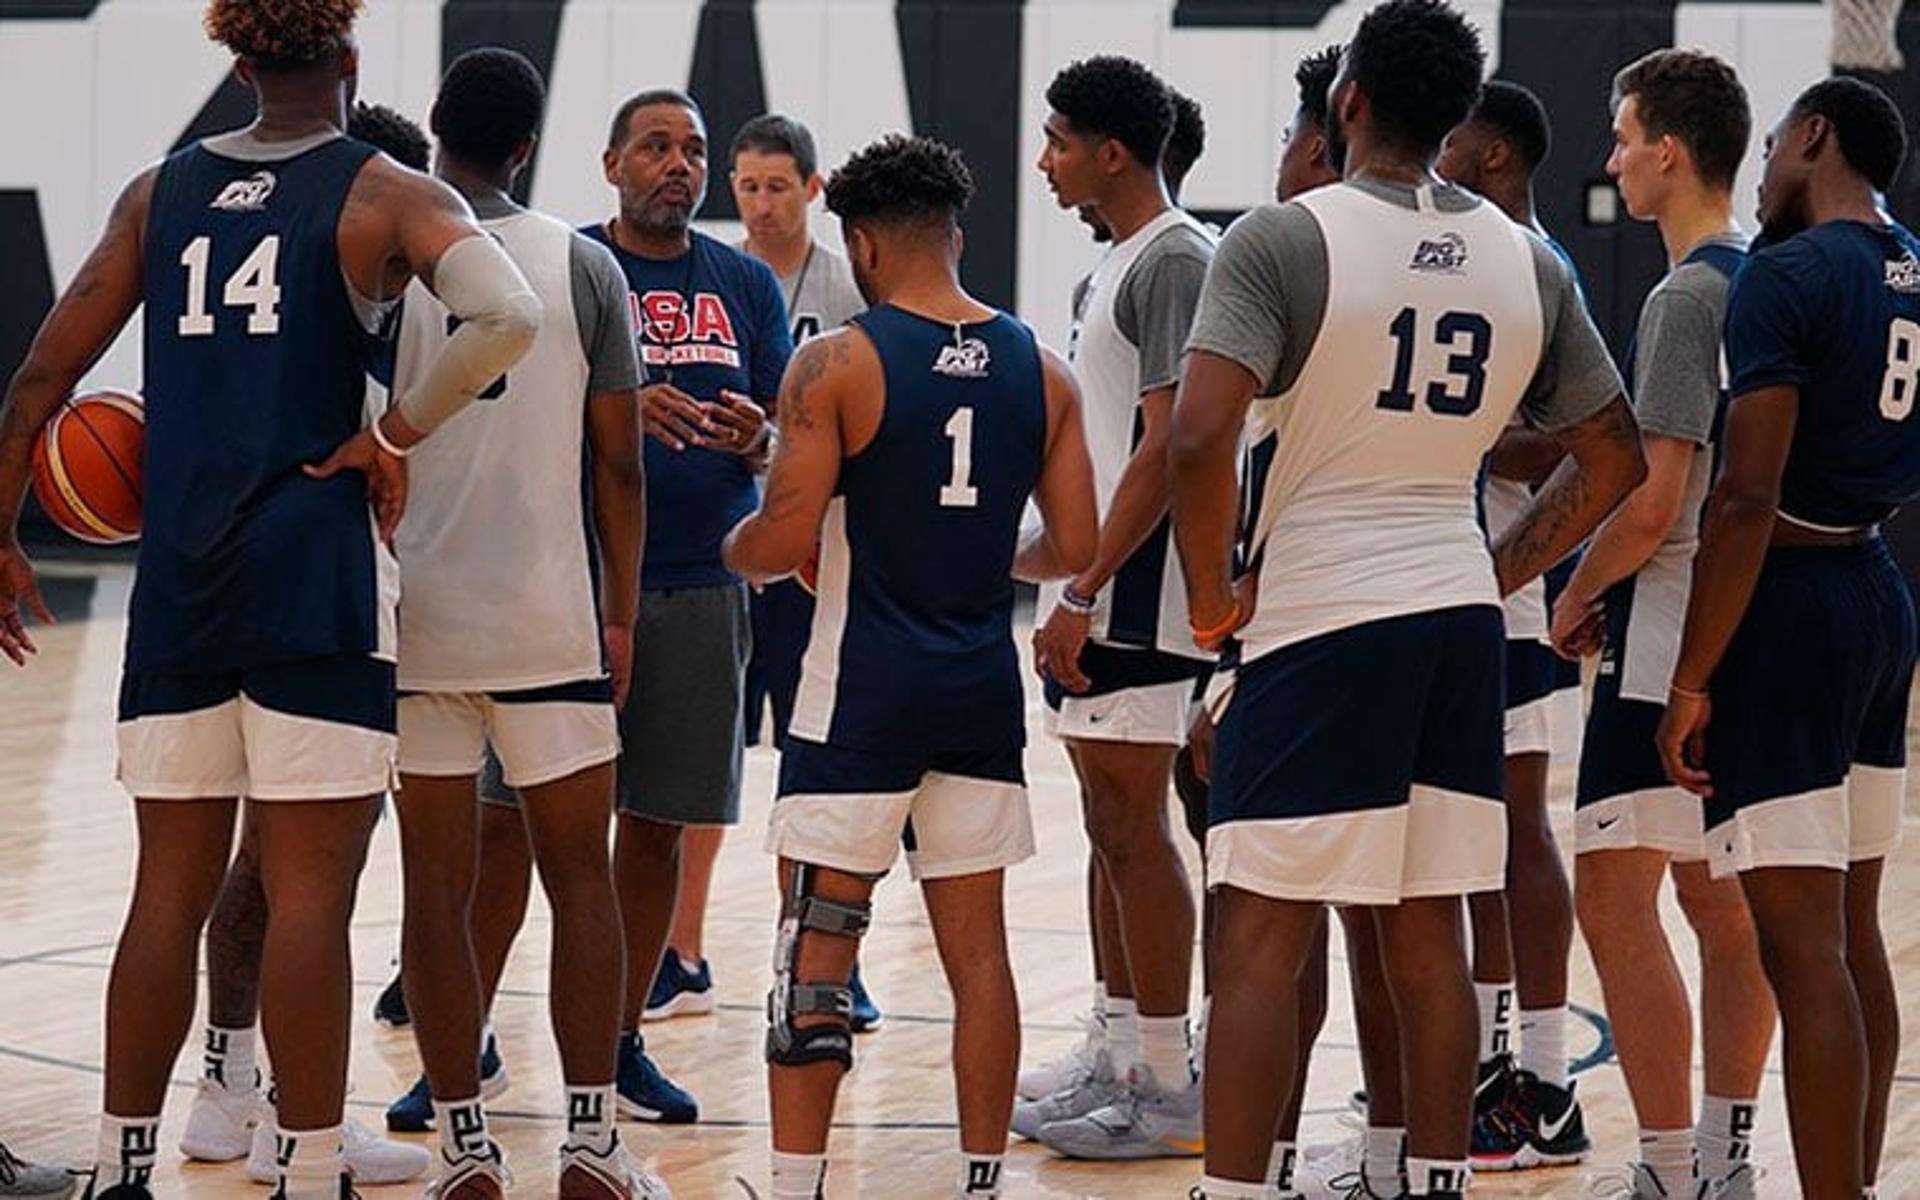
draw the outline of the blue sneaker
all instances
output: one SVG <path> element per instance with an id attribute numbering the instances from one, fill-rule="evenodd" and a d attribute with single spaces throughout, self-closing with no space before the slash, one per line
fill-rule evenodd
<path id="1" fill-rule="evenodd" d="M 717 1003 L 709 964 L 703 960 L 696 971 L 691 971 L 670 946 L 665 951 L 655 976 L 643 1016 L 643 1021 L 650 1022 L 681 1016 L 703 1015 L 713 1012 Z"/>
<path id="2" fill-rule="evenodd" d="M 386 1112 L 386 1125 L 391 1133 L 420 1133 L 433 1131 L 434 1125 L 433 1099 L 427 1077 L 422 1073 L 406 1094 L 391 1103 Z M 511 1080 L 498 1049 L 497 1037 L 489 1030 L 480 1060 L 481 1092 L 483 1099 L 493 1099 L 508 1091 Z"/>
<path id="3" fill-rule="evenodd" d="M 395 1030 L 407 1028 L 411 1022 L 404 994 L 401 975 L 397 974 L 380 994 L 373 1009 L 373 1016 L 376 1023 L 386 1028 Z"/>
<path id="4" fill-rule="evenodd" d="M 856 961 L 851 973 L 849 984 L 852 995 L 852 1006 L 850 1016 L 850 1026 L 853 1033 L 869 1032 L 877 1028 L 883 1020 L 883 1015 L 864 987 L 858 963 Z"/>
<path id="5" fill-rule="evenodd" d="M 621 1114 L 635 1120 L 666 1124 L 690 1124 L 698 1119 L 698 1104 L 689 1093 L 663 1075 L 644 1050 L 644 1041 L 637 1032 L 622 1031 L 617 1064 L 617 1105 Z"/>

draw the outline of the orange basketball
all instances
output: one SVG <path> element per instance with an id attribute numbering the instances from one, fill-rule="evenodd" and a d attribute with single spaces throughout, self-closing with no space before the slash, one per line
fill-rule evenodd
<path id="1" fill-rule="evenodd" d="M 104 389 L 73 396 L 42 429 L 32 451 L 32 474 L 35 497 L 53 521 L 74 538 L 96 544 L 118 544 L 138 539 L 141 527 L 144 412 L 142 397 L 132 392 Z"/>

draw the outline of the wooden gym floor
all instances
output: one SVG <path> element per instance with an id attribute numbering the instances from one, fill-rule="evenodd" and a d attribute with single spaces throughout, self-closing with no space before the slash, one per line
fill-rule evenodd
<path id="1" fill-rule="evenodd" d="M 0 663 L 0 1140 L 25 1157 L 82 1166 L 92 1153 L 100 1086 L 102 990 L 131 875 L 132 809 L 113 780 L 112 725 L 128 574 L 111 567 L 49 582 L 64 622 L 36 633 L 42 653 L 24 672 Z M 765 1191 L 767 1131 L 760 1052 L 774 897 L 770 867 L 759 846 L 773 785 L 771 753 L 750 754 L 745 824 L 727 843 L 718 867 L 707 939 L 722 1004 L 717 1015 L 649 1026 L 649 1047 L 665 1070 L 698 1096 L 704 1120 L 695 1127 L 622 1126 L 627 1143 L 665 1175 L 683 1200 L 743 1196 L 736 1175 Z M 862 960 L 871 989 L 888 1016 L 882 1030 L 861 1039 L 859 1065 L 843 1088 L 827 1189 L 832 1197 L 948 1197 L 956 1142 L 948 1067 L 949 1007 L 922 910 L 902 871 L 883 883 Z M 1035 730 L 1028 762 L 1041 855 L 1010 875 L 1008 905 L 1029 1062 L 1053 1054 L 1075 1039 L 1089 988 L 1082 882 L 1085 851 L 1072 776 L 1062 753 Z M 523 1196 L 549 1192 L 562 1125 L 557 1067 L 543 1002 L 549 925 L 538 893 L 494 1016 L 515 1085 L 493 1108 Z M 384 1104 L 410 1084 L 418 1068 L 411 1037 L 375 1027 L 369 1013 L 398 947 L 399 873 L 394 828 L 382 824 L 362 885 L 355 929 L 356 1001 L 349 1115 L 378 1129 Z M 1009 1197 L 1184 1197 L 1197 1163 L 1073 1164 L 1018 1142 L 1008 1157 Z M 1600 1059 L 1579 1076 L 1598 1167 L 1621 1162 L 1633 1151 L 1632 1115 L 1598 1020 L 1576 1020 L 1570 1050 L 1579 1059 Z M 1345 1137 L 1339 1118 L 1358 1077 L 1343 970 L 1336 970 L 1331 1019 L 1312 1068 L 1307 1140 Z M 191 1045 L 174 1072 L 157 1181 L 159 1194 L 200 1200 L 266 1194 L 246 1182 L 241 1167 L 184 1165 L 173 1150 L 189 1109 L 195 1060 Z M 1920 841 L 1911 838 L 1890 869 L 1883 908 L 1910 1031 L 1920 1025 Z M 1900 1066 L 1880 1196 L 1920 1197 L 1920 1035 L 1910 1034 Z M 1767 1170 L 1762 1196 L 1795 1194 L 1777 1068 L 1767 1079 L 1757 1156 Z M 1478 1179 L 1482 1195 L 1571 1196 L 1587 1193 L 1585 1169 Z M 1583 950 L 1575 949 L 1573 999 L 1587 1011 L 1599 1009 L 1599 992 Z M 1571 774 L 1556 768 L 1553 804 L 1565 839 Z M 1668 900 L 1668 924 L 1686 954 L 1684 926 Z"/>

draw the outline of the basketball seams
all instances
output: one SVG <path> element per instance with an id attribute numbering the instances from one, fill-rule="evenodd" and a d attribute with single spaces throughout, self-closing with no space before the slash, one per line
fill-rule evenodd
<path id="1" fill-rule="evenodd" d="M 137 508 L 143 492 L 104 434 L 81 410 L 89 401 L 105 404 L 144 426 L 143 405 L 138 396 L 119 391 L 103 390 L 65 401 L 44 429 L 36 447 L 36 489 L 45 508 L 58 519 L 67 532 L 80 540 L 104 544 L 124 543 L 140 536 L 137 516 L 132 529 L 119 528 L 89 505 L 76 482 L 63 444 L 65 419 L 71 415 L 78 418 L 78 426 L 128 491 Z"/>

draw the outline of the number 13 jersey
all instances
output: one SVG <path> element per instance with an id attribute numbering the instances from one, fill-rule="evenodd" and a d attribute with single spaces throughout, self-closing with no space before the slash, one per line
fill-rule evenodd
<path id="1" fill-rule="evenodd" d="M 1253 508 L 1252 549 L 1265 552 L 1255 616 L 1240 636 L 1249 661 L 1282 646 L 1347 627 L 1416 612 L 1499 601 L 1486 540 L 1477 519 L 1476 483 L 1485 455 L 1518 406 L 1535 426 L 1557 430 L 1587 418 L 1621 394 L 1620 382 L 1565 266 L 1547 245 L 1475 195 L 1447 187 L 1404 187 L 1366 181 L 1318 189 L 1286 205 L 1258 208 L 1234 224 L 1218 248 L 1189 347 L 1230 358 L 1257 377 L 1256 414 L 1278 433 L 1278 448 Z"/>
<path id="2" fill-rule="evenodd" d="M 1042 467 L 1047 429 L 1044 373 L 1034 334 L 1004 313 L 984 322 L 955 325 L 881 305 L 850 322 L 874 345 L 885 377 L 881 421 L 870 444 L 844 460 L 822 529 L 815 615 L 789 734 L 806 741 L 901 754 L 1017 748 L 1024 744 L 1024 700 L 1011 624 L 1015 588 L 1011 576 L 1022 513 Z"/>

